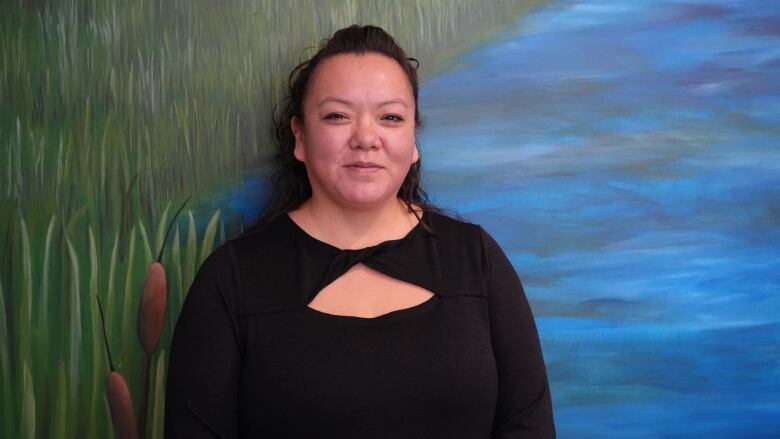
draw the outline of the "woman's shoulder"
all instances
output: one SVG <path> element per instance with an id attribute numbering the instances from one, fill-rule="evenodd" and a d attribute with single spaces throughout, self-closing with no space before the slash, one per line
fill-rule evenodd
<path id="1" fill-rule="evenodd" d="M 269 261 L 280 258 L 282 252 L 291 250 L 290 241 L 290 231 L 284 227 L 283 221 L 278 219 L 259 227 L 254 227 L 249 231 L 228 239 L 216 247 L 203 261 L 199 269 L 202 275 L 217 276 L 223 276 L 227 272 L 233 273 L 238 277 L 245 276 L 261 263 L 267 266 Z"/>
<path id="2" fill-rule="evenodd" d="M 264 218 L 262 217 L 245 230 L 230 240 L 236 242 L 258 240 L 274 236 L 279 230 L 283 228 L 286 222 L 287 214 L 283 214 L 268 218 Z"/>
<path id="3" fill-rule="evenodd" d="M 436 237 L 437 246 L 441 247 L 442 253 L 460 253 L 466 251 L 482 259 L 484 264 L 486 260 L 498 257 L 505 257 L 504 252 L 498 242 L 481 224 L 467 220 L 460 216 L 443 212 L 426 212 L 427 219 L 426 223 L 430 229 L 432 236 Z"/>
<path id="4" fill-rule="evenodd" d="M 470 221 L 456 214 L 445 211 L 426 211 L 423 217 L 423 221 L 433 236 L 444 238 L 442 241 L 451 241 L 453 238 L 460 242 L 466 240 L 477 243 L 482 239 L 481 235 L 485 233 L 483 228 L 478 224 Z"/>
<path id="5" fill-rule="evenodd" d="M 226 241 L 214 253 L 214 257 L 223 258 L 226 254 L 230 259 L 230 267 L 237 281 L 242 314 L 253 314 L 294 308 L 298 305 L 300 274 L 300 250 L 306 243 L 284 215 L 260 226 L 254 227 L 249 231 Z"/>
<path id="6" fill-rule="evenodd" d="M 235 250 L 238 257 L 242 258 L 260 250 L 264 252 L 288 248 L 295 231 L 288 225 L 286 214 L 277 217 L 269 221 L 265 221 L 252 226 L 244 232 L 228 241 Z"/>

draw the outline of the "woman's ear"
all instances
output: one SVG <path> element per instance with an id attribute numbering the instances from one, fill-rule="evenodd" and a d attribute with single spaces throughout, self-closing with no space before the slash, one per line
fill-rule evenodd
<path id="1" fill-rule="evenodd" d="M 305 162 L 305 151 L 303 145 L 304 141 L 303 130 L 303 126 L 301 122 L 297 117 L 293 116 L 290 123 L 291 125 L 291 129 L 295 138 L 295 144 L 293 152 L 296 159 L 302 162 Z"/>

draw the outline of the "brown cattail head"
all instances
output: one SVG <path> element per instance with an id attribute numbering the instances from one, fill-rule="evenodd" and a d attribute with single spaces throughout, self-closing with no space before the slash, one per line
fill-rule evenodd
<path id="1" fill-rule="evenodd" d="M 120 373 L 113 371 L 108 373 L 107 384 L 107 397 L 111 414 L 115 437 L 118 439 L 137 439 L 138 436 L 136 426 L 132 400 L 126 381 Z"/>
<path id="2" fill-rule="evenodd" d="M 165 319 L 165 312 L 167 301 L 167 282 L 165 270 L 162 264 L 155 261 L 150 266 L 147 273 L 138 313 L 138 334 L 140 342 L 144 351 L 147 355 L 151 355 L 155 349 L 161 335 Z"/>

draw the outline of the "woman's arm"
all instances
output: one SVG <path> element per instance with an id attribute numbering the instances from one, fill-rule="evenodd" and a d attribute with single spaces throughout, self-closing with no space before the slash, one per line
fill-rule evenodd
<path id="1" fill-rule="evenodd" d="M 239 436 L 237 403 L 241 356 L 240 326 L 238 320 L 238 301 L 240 285 L 231 245 L 228 241 L 205 260 L 195 278 L 187 296 L 176 325 L 172 341 L 167 386 L 165 416 L 165 438 L 235 438 Z"/>
<path id="2" fill-rule="evenodd" d="M 555 432 L 548 381 L 537 332 L 531 311 L 520 281 L 513 267 L 494 239 L 483 230 L 482 234 L 485 276 L 488 290 L 489 310 L 493 347 L 498 373 L 498 399 L 494 421 L 492 439 L 543 438 L 555 438 Z"/>

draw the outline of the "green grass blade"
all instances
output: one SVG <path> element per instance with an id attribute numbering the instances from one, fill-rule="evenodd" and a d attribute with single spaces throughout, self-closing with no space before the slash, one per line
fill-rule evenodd
<path id="1" fill-rule="evenodd" d="M 68 436 L 67 428 L 68 412 L 68 407 L 70 398 L 68 390 L 67 380 L 65 366 L 64 362 L 59 362 L 57 373 L 57 379 L 54 414 L 51 437 L 56 438 L 63 438 Z"/>
<path id="2" fill-rule="evenodd" d="M 170 275 L 169 284 L 169 300 L 170 304 L 166 312 L 166 321 L 167 327 L 173 330 L 176 321 L 178 317 L 179 310 L 181 309 L 183 299 L 182 270 L 179 227 L 175 226 L 174 234 L 171 251 L 171 260 L 169 266 Z"/>
<path id="3" fill-rule="evenodd" d="M 171 252 L 171 267 L 173 271 L 173 282 L 169 282 L 169 291 L 171 291 L 171 286 L 174 291 L 178 290 L 180 292 L 183 287 L 182 283 L 183 277 L 180 238 L 180 234 L 178 224 L 175 228 Z"/>
<path id="4" fill-rule="evenodd" d="M 78 394 L 80 377 L 80 355 L 82 339 L 81 314 L 79 265 L 77 253 L 69 238 L 66 238 L 66 241 L 71 263 L 70 302 L 69 346 L 68 350 L 70 375 L 70 391 L 71 397 L 75 398 Z"/>
<path id="5" fill-rule="evenodd" d="M 161 350 L 158 356 L 157 360 L 154 384 L 154 388 L 152 406 L 152 419 L 151 423 L 152 433 L 152 438 L 163 438 L 164 416 L 165 384 L 166 359 L 165 354 L 165 350 Z"/>
<path id="6" fill-rule="evenodd" d="M 185 289 L 188 289 L 193 279 L 196 267 L 197 247 L 197 233 L 195 221 L 191 211 L 189 211 L 188 214 L 189 221 L 188 228 L 188 234 L 185 259 L 184 272 L 184 283 Z"/>
<path id="7" fill-rule="evenodd" d="M 92 376 L 90 409 L 91 429 L 98 418 L 101 399 L 101 379 L 104 369 L 103 341 L 101 337 L 99 314 L 96 308 L 96 300 L 92 299 L 89 303 L 93 304 L 87 309 L 90 309 L 90 325 L 92 352 Z M 98 265 L 99 257 L 97 251 L 96 242 L 91 227 L 88 229 L 90 245 L 89 249 L 90 261 L 90 269 L 89 298 L 95 298 L 99 293 L 99 276 Z"/>
<path id="8" fill-rule="evenodd" d="M 9 338 L 6 324 L 9 320 L 6 310 L 2 280 L 0 277 L 0 369 L 0 377 L 2 385 L 2 401 L 0 401 L 0 409 L 4 415 L 12 419 L 16 419 L 16 405 L 12 399 L 11 394 L 12 385 L 11 380 L 11 372 L 10 355 L 8 351 L 11 341 Z M 5 429 L 4 433 L 5 437 L 13 437 L 13 432 L 11 429 L 14 422 L 5 421 L 3 422 Z"/>
<path id="9" fill-rule="evenodd" d="M 97 253 L 97 248 L 95 238 L 91 227 L 88 227 L 89 245 L 90 278 L 89 285 L 90 297 L 94 297 L 99 291 L 99 282 L 98 263 L 99 257 Z"/>
<path id="10" fill-rule="evenodd" d="M 133 272 L 136 236 L 135 227 L 132 227 L 129 237 L 129 245 L 128 254 L 126 259 L 127 263 L 123 296 L 121 329 L 122 345 L 126 349 L 129 338 L 136 333 L 133 331 L 135 319 L 133 318 L 135 314 L 134 297 L 135 297 L 133 285 Z M 122 349 L 123 353 L 127 350 Z"/>
<path id="11" fill-rule="evenodd" d="M 198 264 L 199 266 L 203 262 L 208 255 L 212 252 L 219 218 L 220 214 L 220 210 L 217 210 L 213 215 L 210 220 L 205 230 L 201 246 L 200 258 Z"/>
<path id="12" fill-rule="evenodd" d="M 74 230 L 79 222 L 82 216 L 83 216 L 87 213 L 89 206 L 88 204 L 85 204 L 79 208 L 79 209 L 72 213 L 66 225 L 65 229 L 66 233 L 70 235 L 74 233 Z"/>
<path id="13" fill-rule="evenodd" d="M 47 230 L 45 242 L 43 262 L 41 276 L 41 287 L 38 311 L 38 327 L 41 332 L 47 333 L 47 327 L 49 319 L 48 313 L 49 287 L 49 275 L 51 271 L 50 263 L 51 255 L 51 248 L 56 221 L 56 216 L 52 214 Z"/>
<path id="14" fill-rule="evenodd" d="M 28 364 L 24 362 L 23 369 L 22 398 L 21 423 L 21 433 L 20 437 L 24 439 L 35 439 L 36 421 L 36 407 L 35 394 L 33 386 L 33 379 Z"/>
<path id="15" fill-rule="evenodd" d="M 166 205 L 161 215 L 158 225 L 156 233 L 154 248 L 156 255 L 160 250 L 164 244 L 163 241 L 164 239 L 168 221 L 168 217 L 171 205 L 170 201 Z"/>
<path id="16" fill-rule="evenodd" d="M 138 223 L 141 236 L 144 247 L 146 259 L 146 265 L 151 264 L 154 257 L 145 227 L 142 221 L 139 221 Z"/>
<path id="17" fill-rule="evenodd" d="M 22 365 L 27 364 L 31 364 L 31 356 L 32 330 L 31 326 L 32 302 L 32 264 L 29 240 L 26 223 L 24 219 L 20 219 L 20 223 L 22 251 L 22 282 L 20 290 L 21 296 L 19 305 L 18 326 L 18 334 L 19 370 L 23 369 Z"/>
<path id="18" fill-rule="evenodd" d="M 107 307 L 107 314 L 108 326 L 111 328 L 116 327 L 112 325 L 116 321 L 114 312 L 116 308 L 115 303 L 116 297 L 115 280 L 118 256 L 119 244 L 120 241 L 119 232 L 116 232 L 114 236 L 114 241 L 109 264 L 109 274 L 106 289 L 107 301 L 106 299 Z"/>

